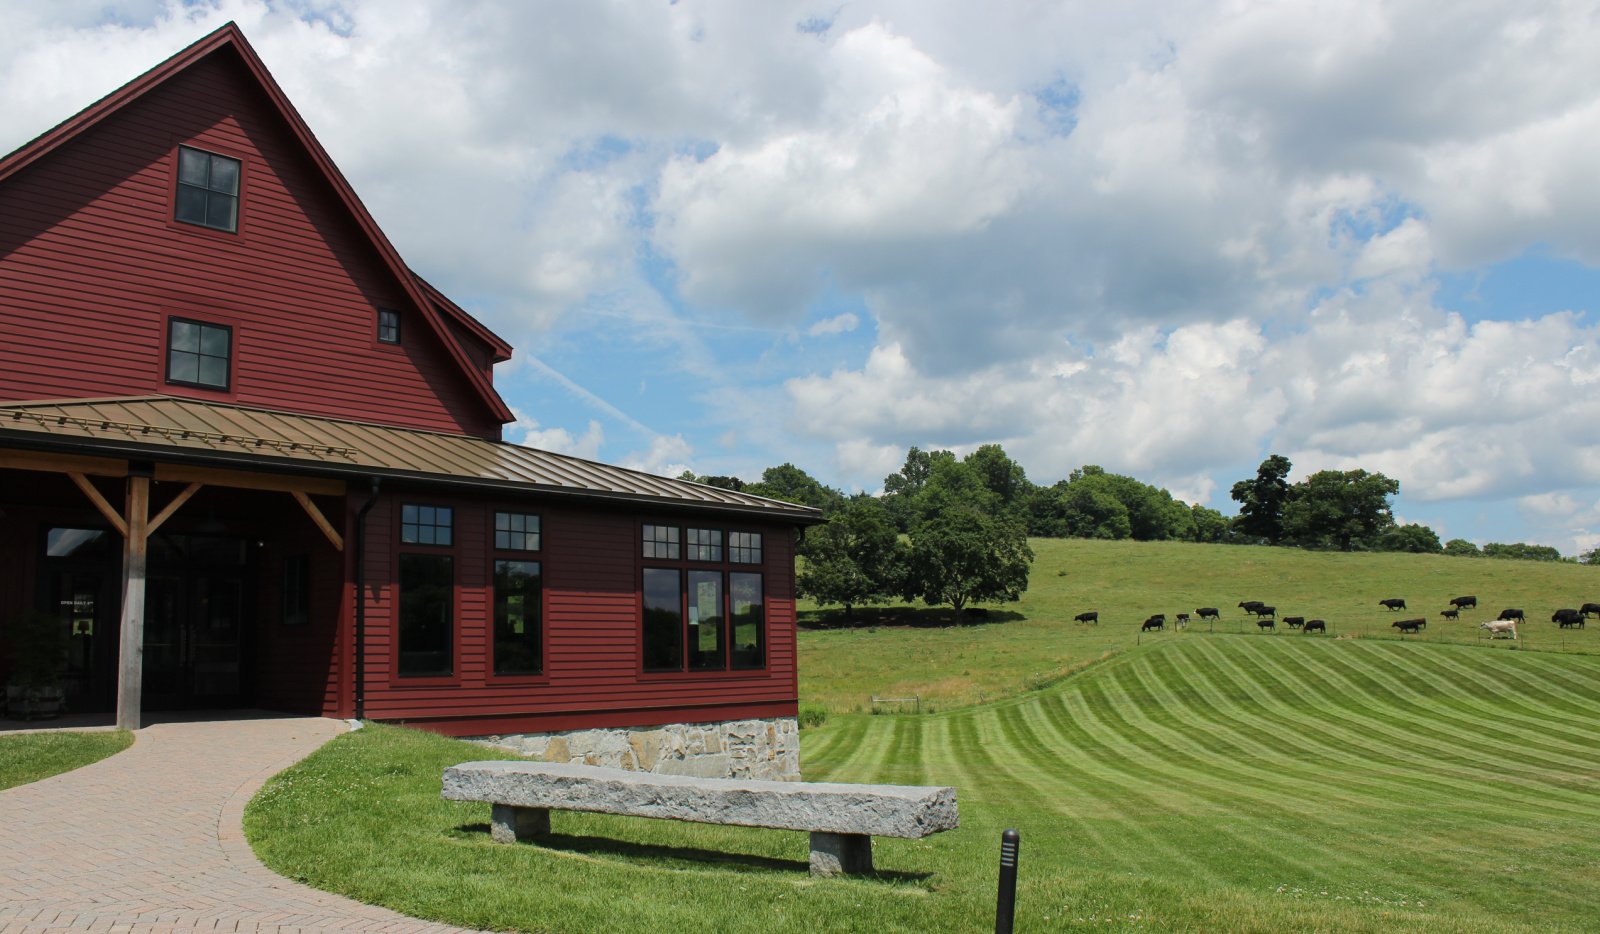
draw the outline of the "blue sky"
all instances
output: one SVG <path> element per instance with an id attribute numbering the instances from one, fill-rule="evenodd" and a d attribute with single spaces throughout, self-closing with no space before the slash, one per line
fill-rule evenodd
<path id="1" fill-rule="evenodd" d="M 875 490 L 911 445 L 963 450 L 998 441 L 1043 484 L 1093 462 L 1231 513 L 1227 490 L 1270 452 L 1290 456 L 1297 473 L 1364 466 L 1401 480 L 1398 516 L 1471 541 L 1540 541 L 1572 554 L 1600 544 L 1600 191 L 1593 169 L 1600 133 L 1600 13 L 1591 4 L 1348 0 L 1297 3 L 769 2 L 451 2 L 428 0 L 0 3 L 0 147 L 11 149 L 230 18 L 239 24 L 409 263 L 518 346 L 496 383 L 522 420 L 507 430 L 513 440 L 665 473 L 758 474 L 787 460 L 842 488 Z"/>

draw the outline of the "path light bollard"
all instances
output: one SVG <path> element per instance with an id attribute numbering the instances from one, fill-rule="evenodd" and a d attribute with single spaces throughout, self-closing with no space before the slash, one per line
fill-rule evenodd
<path id="1" fill-rule="evenodd" d="M 1019 832 L 1014 829 L 1006 829 L 1002 835 L 1001 853 L 995 929 L 996 934 L 1012 934 L 1015 909 L 1015 895 L 1019 842 Z"/>

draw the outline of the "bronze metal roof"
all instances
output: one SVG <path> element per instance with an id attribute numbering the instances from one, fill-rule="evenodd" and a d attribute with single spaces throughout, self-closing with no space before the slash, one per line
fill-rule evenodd
<path id="1" fill-rule="evenodd" d="M 0 406 L 0 445 L 62 450 L 151 460 L 180 460 L 240 468 L 354 477 L 379 476 L 442 484 L 637 502 L 646 504 L 758 515 L 806 524 L 822 521 L 817 509 L 507 443 L 470 437 L 162 396 L 8 403 Z"/>

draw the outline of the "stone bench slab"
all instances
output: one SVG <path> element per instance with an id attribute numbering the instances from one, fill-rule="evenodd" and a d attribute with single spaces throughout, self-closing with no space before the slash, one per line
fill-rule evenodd
<path id="1" fill-rule="evenodd" d="M 955 788 L 938 786 L 908 786 L 723 779 L 645 773 L 577 764 L 522 761 L 480 761 L 460 764 L 444 770 L 442 796 L 448 800 L 483 801 L 506 807 L 580 811 L 833 834 L 917 838 L 959 826 Z"/>

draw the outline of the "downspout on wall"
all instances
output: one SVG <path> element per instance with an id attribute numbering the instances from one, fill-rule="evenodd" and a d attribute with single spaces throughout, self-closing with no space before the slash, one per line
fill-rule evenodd
<path id="1" fill-rule="evenodd" d="M 371 496 L 357 513 L 355 544 L 355 581 L 356 595 L 354 649 L 354 716 L 357 721 L 365 719 L 364 700 L 365 661 L 364 654 L 365 620 L 365 564 L 366 518 L 378 500 L 380 477 L 371 477 Z"/>

